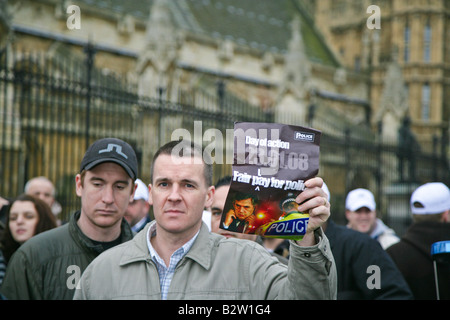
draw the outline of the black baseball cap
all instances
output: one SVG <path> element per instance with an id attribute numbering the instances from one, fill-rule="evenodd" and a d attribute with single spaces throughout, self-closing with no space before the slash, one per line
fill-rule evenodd
<path id="1" fill-rule="evenodd" d="M 81 162 L 80 172 L 91 169 L 97 165 L 106 162 L 113 162 L 118 164 L 124 168 L 133 181 L 136 180 L 138 173 L 137 157 L 132 147 L 126 142 L 116 138 L 104 138 L 96 141 L 88 148 Z"/>

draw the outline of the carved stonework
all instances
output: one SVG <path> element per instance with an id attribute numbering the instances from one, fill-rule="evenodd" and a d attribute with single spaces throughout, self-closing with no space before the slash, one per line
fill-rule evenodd
<path id="1" fill-rule="evenodd" d="M 275 59 L 273 54 L 269 52 L 265 52 L 263 56 L 261 66 L 264 71 L 269 72 L 273 67 L 275 63 Z"/>
<path id="2" fill-rule="evenodd" d="M 375 118 L 376 121 L 382 121 L 383 125 L 383 137 L 386 138 L 392 139 L 396 138 L 397 131 L 403 118 L 407 115 L 409 110 L 407 92 L 405 88 L 405 83 L 403 78 L 402 71 L 396 59 L 397 55 L 394 51 L 392 61 L 388 66 L 385 79 L 379 108 Z"/>
<path id="3" fill-rule="evenodd" d="M 305 119 L 308 96 L 310 88 L 311 67 L 305 52 L 305 48 L 301 32 L 300 20 L 296 15 L 292 22 L 292 35 L 288 45 L 288 51 L 285 57 L 285 73 L 277 94 L 276 102 L 277 113 L 276 120 L 280 122 L 289 123 L 290 119 Z"/>
<path id="4" fill-rule="evenodd" d="M 227 39 L 225 40 L 220 42 L 218 50 L 218 57 L 223 63 L 228 62 L 233 58 L 234 52 L 234 45 L 232 41 Z"/>
<path id="5" fill-rule="evenodd" d="M 300 20 L 298 16 L 295 16 L 292 22 L 292 36 L 288 44 L 288 51 L 285 60 L 285 68 L 286 72 L 283 85 L 294 87 L 300 97 L 304 96 L 310 75 L 310 65 L 305 52 L 305 48 L 301 32 Z"/>
<path id="6" fill-rule="evenodd" d="M 343 68 L 338 68 L 335 72 L 333 80 L 335 84 L 339 86 L 343 86 L 347 84 L 347 73 L 345 69 Z"/>
<path id="7" fill-rule="evenodd" d="M 170 3 L 166 0 L 156 0 L 151 9 L 146 31 L 146 45 L 138 60 L 136 70 L 139 75 L 139 93 L 148 96 L 156 96 L 162 92 L 170 97 L 170 89 L 171 85 L 170 81 L 178 55 L 179 39 L 177 30 L 173 23 L 170 7 Z"/>
<path id="8" fill-rule="evenodd" d="M 119 33 L 122 35 L 130 36 L 131 35 L 135 32 L 135 21 L 132 15 L 128 14 L 124 15 L 122 15 L 118 20 L 117 28 Z"/>

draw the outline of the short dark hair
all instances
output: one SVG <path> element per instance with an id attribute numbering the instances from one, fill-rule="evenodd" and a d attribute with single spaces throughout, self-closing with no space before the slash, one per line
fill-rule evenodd
<path id="1" fill-rule="evenodd" d="M 232 177 L 230 176 L 224 176 L 217 181 L 215 185 L 215 189 L 218 189 L 219 187 L 226 186 L 230 186 L 231 184 Z"/>
<path id="2" fill-rule="evenodd" d="M 152 161 L 151 170 L 151 180 L 153 183 L 154 171 L 154 166 L 157 158 L 161 155 L 175 155 L 181 157 L 196 157 L 201 158 L 204 165 L 204 176 L 207 186 L 212 186 L 212 160 L 209 154 L 203 152 L 202 147 L 195 143 L 188 140 L 182 139 L 184 140 L 177 140 L 171 141 L 160 147 L 155 154 Z"/>
<path id="3" fill-rule="evenodd" d="M 259 200 L 257 195 L 249 193 L 237 193 L 234 198 L 234 201 L 238 201 L 247 199 L 251 199 L 253 205 L 255 206 L 257 205 Z"/>

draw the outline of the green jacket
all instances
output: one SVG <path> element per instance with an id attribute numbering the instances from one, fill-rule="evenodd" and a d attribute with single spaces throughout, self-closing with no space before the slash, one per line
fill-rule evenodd
<path id="1" fill-rule="evenodd" d="M 199 234 L 190 250 L 177 265 L 168 294 L 168 299 L 224 299 L 228 300 L 237 299 L 243 300 L 254 299 L 335 299 L 337 290 L 336 269 L 328 240 L 320 229 L 316 234 L 316 240 L 320 241 L 317 245 L 310 247 L 300 247 L 291 241 L 289 267 L 283 264 L 269 254 L 265 248 L 255 242 L 237 239 L 227 239 L 220 235 L 209 232 L 207 226 L 203 224 Z M 150 256 L 146 241 L 147 231 L 155 222 L 151 222 L 136 235 L 133 240 L 106 251 L 94 260 L 85 271 L 80 281 L 80 289 L 75 292 L 74 299 L 161 299 L 159 279 L 157 268 Z"/>
<path id="2" fill-rule="evenodd" d="M 76 223 L 80 216 L 79 211 L 72 215 L 69 222 L 64 225 L 37 235 L 25 242 L 14 254 L 8 264 L 6 274 L 0 292 L 8 299 L 35 299 L 68 300 L 72 299 L 77 285 L 81 275 L 91 261 L 104 251 L 102 246 L 94 243 L 86 236 L 82 232 Z M 121 227 L 121 242 L 132 240 L 133 234 L 127 222 L 123 219 Z"/>

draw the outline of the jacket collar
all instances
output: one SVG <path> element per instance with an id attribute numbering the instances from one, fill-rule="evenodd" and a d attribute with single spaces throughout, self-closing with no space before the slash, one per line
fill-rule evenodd
<path id="1" fill-rule="evenodd" d="M 446 240 L 450 234 L 450 223 L 447 223 L 435 221 L 424 221 L 420 222 L 416 222 L 411 225 L 403 236 L 401 240 L 408 242 L 408 243 L 424 253 L 425 255 L 430 256 L 431 249 L 431 245 L 436 242 Z"/>
<path id="2" fill-rule="evenodd" d="M 211 261 L 213 241 L 210 237 L 210 233 L 208 227 L 203 222 L 200 231 L 194 243 L 189 251 L 182 260 L 182 261 L 188 258 L 196 262 L 204 268 L 209 269 Z M 123 254 L 119 262 L 120 266 L 139 261 L 151 261 L 150 253 L 148 249 L 146 237 L 149 229 L 157 222 L 153 221 L 148 223 L 146 227 L 136 235 L 132 241 L 133 246 Z"/>
<path id="3" fill-rule="evenodd" d="M 207 270 L 211 267 L 212 254 L 212 247 L 214 242 L 212 237 L 209 236 L 214 235 L 209 232 L 208 226 L 203 222 L 198 236 L 192 247 L 186 255 L 185 258 L 189 258 L 195 261 Z"/>
<path id="4" fill-rule="evenodd" d="M 96 254 L 101 254 L 104 250 L 102 246 L 98 244 L 96 244 L 82 232 L 77 223 L 77 222 L 81 215 L 81 211 L 77 211 L 70 217 L 69 224 L 69 231 L 74 241 L 78 243 L 83 248 Z M 121 226 L 121 232 L 120 236 L 121 238 L 121 243 L 132 239 L 133 235 L 132 231 L 125 219 L 122 219 Z"/>

